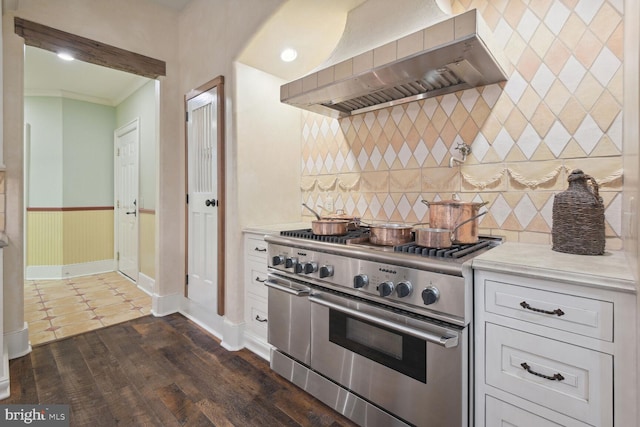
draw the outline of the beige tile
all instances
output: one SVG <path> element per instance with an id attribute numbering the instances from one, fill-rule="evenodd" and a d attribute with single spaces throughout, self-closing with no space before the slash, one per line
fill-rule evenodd
<path id="1" fill-rule="evenodd" d="M 75 323 L 69 324 L 62 326 L 54 331 L 57 338 L 62 338 L 71 336 L 101 328 L 105 326 L 98 320 L 89 320 L 79 323 Z"/>
<path id="2" fill-rule="evenodd" d="M 39 331 L 32 333 L 30 329 L 29 336 L 29 341 L 32 346 L 45 343 L 56 340 L 56 334 L 52 331 Z"/>
<path id="3" fill-rule="evenodd" d="M 48 308 L 47 313 L 54 316 L 62 316 L 70 314 L 85 311 L 90 307 L 86 303 L 82 302 L 75 302 L 77 303 L 67 304 L 54 305 Z"/>
<path id="4" fill-rule="evenodd" d="M 547 190 L 552 189 L 557 190 L 561 190 L 566 187 L 565 182 L 563 164 L 562 160 L 556 160 L 552 161 L 524 162 L 511 163 L 507 164 L 509 171 L 509 189 L 520 191 L 528 189 L 538 190 L 543 189 Z"/>
<path id="5" fill-rule="evenodd" d="M 406 170 L 395 170 L 390 172 L 389 179 L 389 191 L 394 192 L 417 192 L 421 191 L 421 169 L 408 169 Z"/>
<path id="6" fill-rule="evenodd" d="M 131 311 L 132 307 L 133 307 L 131 303 L 125 302 L 120 303 L 102 306 L 96 307 L 94 310 L 97 315 L 102 316 L 110 316 L 121 313 Z"/>
<path id="7" fill-rule="evenodd" d="M 81 324 L 86 322 L 90 322 L 93 317 L 95 317 L 94 313 L 90 311 L 80 311 L 78 312 L 70 313 L 59 316 L 57 316 L 51 320 L 52 325 L 60 327 L 73 324 Z"/>
<path id="8" fill-rule="evenodd" d="M 71 304 L 81 304 L 85 301 L 79 296 L 68 296 L 70 297 L 56 298 L 50 298 L 46 297 L 42 299 L 44 299 L 44 303 L 47 308 L 52 308 L 58 306 L 63 306 Z"/>
<path id="9" fill-rule="evenodd" d="M 48 316 L 48 311 L 30 310 L 28 310 L 25 306 L 24 319 L 25 321 L 29 323 L 29 324 L 31 328 L 31 323 L 34 322 L 39 321 Z"/>
<path id="10" fill-rule="evenodd" d="M 100 321 L 105 325 L 111 325 L 124 322 L 130 320 L 144 316 L 139 310 L 130 310 L 127 312 L 123 312 L 103 317 Z"/>

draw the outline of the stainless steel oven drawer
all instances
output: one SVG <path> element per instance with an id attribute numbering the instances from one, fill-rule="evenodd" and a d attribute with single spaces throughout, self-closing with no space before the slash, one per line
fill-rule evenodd
<path id="1" fill-rule="evenodd" d="M 310 288 L 297 282 L 270 274 L 265 284 L 268 288 L 268 342 L 283 352 L 308 366 L 310 362 L 310 303 L 308 299 Z"/>

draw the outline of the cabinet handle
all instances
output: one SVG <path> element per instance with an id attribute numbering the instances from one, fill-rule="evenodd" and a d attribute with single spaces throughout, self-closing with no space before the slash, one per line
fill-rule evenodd
<path id="1" fill-rule="evenodd" d="M 561 316 L 563 316 L 565 313 L 560 309 L 559 308 L 552 311 L 534 308 L 529 305 L 526 301 L 522 301 L 519 305 L 525 309 L 540 313 Z"/>
<path id="2" fill-rule="evenodd" d="M 262 248 L 256 247 L 255 246 L 254 251 L 261 252 L 266 252 L 267 250 L 266 248 Z"/>
<path id="3" fill-rule="evenodd" d="M 553 381 L 561 381 L 565 379 L 560 373 L 557 373 L 552 376 L 545 375 L 534 371 L 531 368 L 526 362 L 522 362 L 521 366 L 524 370 L 533 375 Z"/>
<path id="4" fill-rule="evenodd" d="M 256 315 L 255 320 L 259 322 L 264 323 L 268 321 L 268 319 L 266 318 L 262 318 L 258 315 Z"/>
<path id="5" fill-rule="evenodd" d="M 266 280 L 267 279 L 262 279 L 258 276 L 256 276 L 255 281 L 260 283 L 264 283 Z"/>

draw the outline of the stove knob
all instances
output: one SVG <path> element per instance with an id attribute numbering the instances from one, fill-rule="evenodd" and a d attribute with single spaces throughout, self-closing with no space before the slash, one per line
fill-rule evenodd
<path id="1" fill-rule="evenodd" d="M 318 271 L 318 266 L 317 262 L 308 262 L 304 264 L 304 273 L 307 274 L 313 273 Z"/>
<path id="2" fill-rule="evenodd" d="M 334 267 L 330 265 L 325 265 L 320 268 L 319 273 L 319 277 L 322 278 L 330 277 L 334 275 Z"/>
<path id="3" fill-rule="evenodd" d="M 385 281 L 378 286 L 378 290 L 379 294 L 381 297 L 385 297 L 391 295 L 394 289 L 394 285 L 393 282 L 387 281 Z"/>
<path id="4" fill-rule="evenodd" d="M 296 274 L 300 274 L 302 273 L 304 268 L 302 263 L 296 263 L 294 266 L 294 271 Z"/>
<path id="5" fill-rule="evenodd" d="M 365 287 L 369 284 L 369 280 L 367 275 L 363 274 L 359 274 L 354 277 L 354 282 L 353 287 L 357 289 Z"/>
<path id="6" fill-rule="evenodd" d="M 291 268 L 298 264 L 298 261 L 296 257 L 287 257 L 285 260 L 285 268 Z"/>
<path id="7" fill-rule="evenodd" d="M 422 291 L 422 298 L 425 305 L 429 305 L 434 303 L 438 301 L 440 294 L 437 288 L 433 287 L 428 287 Z"/>
<path id="8" fill-rule="evenodd" d="M 283 256 L 279 255 L 272 257 L 272 263 L 274 266 L 283 264 L 285 261 Z"/>
<path id="9" fill-rule="evenodd" d="M 396 290 L 398 297 L 402 298 L 406 297 L 410 295 L 412 291 L 412 285 L 409 281 L 399 282 L 396 288 Z"/>

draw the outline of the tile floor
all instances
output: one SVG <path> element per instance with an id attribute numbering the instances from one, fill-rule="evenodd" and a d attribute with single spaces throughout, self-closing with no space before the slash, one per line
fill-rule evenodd
<path id="1" fill-rule="evenodd" d="M 58 280 L 31 280 L 25 282 L 25 320 L 29 325 L 29 337 L 32 345 L 36 345 L 141 317 L 150 313 L 151 298 L 128 279 L 115 272 Z"/>

